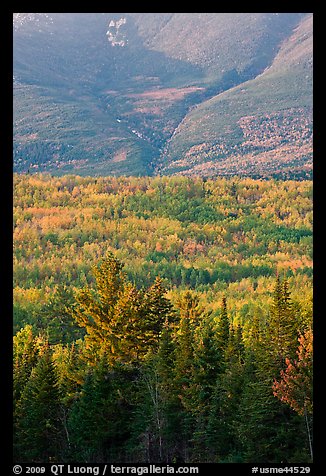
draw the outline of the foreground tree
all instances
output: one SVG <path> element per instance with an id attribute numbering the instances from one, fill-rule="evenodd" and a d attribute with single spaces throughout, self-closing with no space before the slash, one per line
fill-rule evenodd
<path id="1" fill-rule="evenodd" d="M 293 361 L 286 359 L 286 369 L 281 371 L 280 376 L 280 380 L 274 380 L 273 389 L 273 394 L 281 401 L 289 405 L 295 412 L 304 417 L 306 426 L 311 458 L 313 457 L 311 429 L 312 424 L 313 404 L 313 387 L 312 383 L 313 377 L 313 334 L 312 329 L 308 329 L 304 334 L 299 337 L 299 346 L 297 352 L 297 359 Z"/>
<path id="2" fill-rule="evenodd" d="M 45 462 L 58 461 L 60 457 L 62 438 L 62 429 L 60 413 L 60 395 L 56 370 L 52 358 L 52 353 L 49 346 L 45 346 L 36 366 L 32 370 L 30 377 L 17 404 L 15 415 L 17 424 L 16 427 L 16 451 L 17 457 L 20 461 L 29 462 Z"/>
<path id="3" fill-rule="evenodd" d="M 68 417 L 68 429 L 70 440 L 70 448 L 68 458 L 71 460 L 92 463 L 111 461 L 125 461 L 126 457 L 124 446 L 130 435 L 131 412 L 130 399 L 130 391 L 134 388 L 131 384 L 135 378 L 133 370 L 116 364 L 114 368 L 108 365 L 105 357 L 89 370 L 82 387 L 71 407 Z"/>
<path id="4" fill-rule="evenodd" d="M 96 289 L 86 288 L 78 292 L 76 296 L 76 303 L 71 308 L 71 312 L 78 325 L 86 329 L 85 343 L 88 349 L 89 360 L 94 362 L 100 359 L 105 355 L 109 363 L 119 362 L 124 363 L 138 362 L 142 360 L 149 350 L 157 348 L 162 327 L 166 319 L 172 319 L 172 304 L 164 297 L 165 291 L 161 279 L 157 278 L 154 284 L 148 290 L 138 289 L 128 281 L 122 271 L 123 265 L 110 253 L 94 270 Z"/>
<path id="5" fill-rule="evenodd" d="M 271 309 L 263 326 L 251 336 L 250 346 L 246 350 L 246 379 L 240 402 L 238 435 L 244 460 L 249 462 L 253 461 L 262 462 L 266 461 L 275 462 L 294 462 L 299 457 L 302 462 L 308 462 L 310 458 L 305 443 L 305 429 L 302 421 L 289 406 L 284 405 L 273 396 L 273 382 L 286 367 L 287 359 L 292 359 L 296 349 L 297 335 L 291 298 L 287 288 L 287 284 L 278 277 L 276 281 Z"/>
<path id="6" fill-rule="evenodd" d="M 266 377 L 274 378 L 279 374 L 280 370 L 285 368 L 285 363 L 286 359 L 295 355 L 297 336 L 296 319 L 295 312 L 288 288 L 288 284 L 285 278 L 283 281 L 277 275 L 273 296 L 273 301 L 263 334 L 263 345 L 265 345 L 264 353 L 262 352 L 263 365 Z"/>
<path id="7" fill-rule="evenodd" d="M 32 325 L 27 325 L 14 336 L 13 343 L 13 391 L 14 405 L 17 403 L 28 381 L 32 371 L 37 362 L 40 341 L 33 335 Z"/>

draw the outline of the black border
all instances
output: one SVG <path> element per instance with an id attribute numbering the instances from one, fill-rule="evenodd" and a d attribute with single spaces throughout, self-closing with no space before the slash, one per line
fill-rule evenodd
<path id="1" fill-rule="evenodd" d="M 13 388 L 12 378 L 13 372 L 13 351 L 12 340 L 13 330 L 12 318 L 13 296 L 13 237 L 12 233 L 13 227 L 13 188 L 12 155 L 13 130 L 12 125 L 13 119 L 12 88 L 12 13 L 6 11 L 2 16 L 2 26 L 0 30 L 1 38 L 4 54 L 1 58 L 5 65 L 0 76 L 3 84 L 1 90 L 2 94 L 1 135 L 2 156 L 1 161 L 2 170 L 1 177 L 3 182 L 0 188 L 2 209 L 1 220 L 2 227 L 1 234 L 3 243 L 1 247 L 1 274 L 4 279 L 1 280 L 2 302 L 1 310 L 0 351 L 1 364 L 0 369 L 2 422 L 0 426 L 3 433 L 1 441 L 3 446 L 0 452 L 0 469 L 2 465 L 2 460 L 11 461 L 13 432 L 12 427 L 12 420 L 13 404 L 12 400 Z"/>

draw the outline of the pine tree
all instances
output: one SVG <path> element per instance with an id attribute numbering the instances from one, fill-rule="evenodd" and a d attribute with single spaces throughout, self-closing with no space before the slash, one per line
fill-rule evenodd
<path id="1" fill-rule="evenodd" d="M 296 341 L 296 334 L 290 296 L 286 284 L 285 286 L 277 276 L 274 292 L 272 305 L 266 323 L 266 328 L 262 327 L 258 333 L 252 335 L 250 341 L 250 347 L 246 349 L 245 380 L 240 404 L 238 433 L 242 454 L 245 462 L 292 462 L 298 455 L 298 448 L 302 452 L 301 461 L 309 461 L 309 457 L 302 442 L 305 441 L 304 427 L 293 411 L 282 404 L 273 396 L 273 381 L 285 367 L 286 359 L 293 354 L 293 348 Z"/>
<path id="2" fill-rule="evenodd" d="M 278 275 L 276 281 L 273 298 L 273 303 L 270 310 L 270 314 L 264 335 L 264 342 L 266 343 L 264 373 L 276 377 L 281 369 L 285 367 L 285 358 L 292 357 L 295 353 L 297 338 L 297 331 L 295 327 L 295 317 L 293 313 L 291 300 L 286 279 L 282 282 Z"/>
<path id="3" fill-rule="evenodd" d="M 36 338 L 33 334 L 32 325 L 27 325 L 19 331 L 14 337 L 13 342 L 13 391 L 14 405 L 16 404 L 20 397 L 29 378 L 33 368 L 36 364 L 39 350 L 38 342 Z"/>
<path id="4" fill-rule="evenodd" d="M 304 417 L 307 430 L 307 436 L 311 458 L 313 458 L 312 443 L 312 433 L 311 428 L 312 424 L 313 404 L 313 398 L 312 394 L 313 388 L 313 336 L 312 329 L 308 329 L 304 334 L 299 337 L 299 346 L 297 352 L 297 359 L 292 362 L 290 359 L 286 359 L 286 369 L 280 371 L 280 381 L 274 380 L 273 389 L 273 394 L 281 401 L 289 405 L 295 412 Z"/>
<path id="5" fill-rule="evenodd" d="M 85 373 L 87 372 L 87 367 L 83 359 L 83 341 L 77 341 L 77 343 L 62 345 L 58 344 L 54 347 L 53 358 L 57 370 L 59 386 L 62 392 L 63 399 L 63 403 L 69 405 L 74 399 L 81 386 L 84 382 Z"/>
<path id="6" fill-rule="evenodd" d="M 70 437 L 70 452 L 69 459 L 82 462 L 94 462 L 98 457 L 98 462 L 104 461 L 104 444 L 110 423 L 108 420 L 108 413 L 106 410 L 110 393 L 108 378 L 100 363 L 97 363 L 96 368 L 89 371 L 86 376 L 85 381 L 78 398 L 76 398 L 68 415 L 68 430 Z"/>
<path id="7" fill-rule="evenodd" d="M 113 354 L 110 359 L 112 363 L 114 361 L 125 362 L 136 362 L 144 356 L 148 350 L 145 345 L 146 341 L 145 335 L 142 328 L 143 326 L 143 293 L 137 290 L 135 286 L 130 283 L 126 283 L 120 293 L 114 308 L 114 316 L 111 325 L 111 333 L 114 337 L 116 342 L 115 346 L 111 348 Z"/>
<path id="8" fill-rule="evenodd" d="M 154 284 L 145 292 L 143 299 L 143 307 L 144 311 L 142 324 L 144 332 L 144 336 L 146 336 L 148 344 L 153 344 L 157 347 L 159 339 L 164 323 L 169 322 L 173 322 L 175 318 L 173 307 L 170 301 L 165 297 L 166 289 L 164 288 L 163 281 L 160 277 L 156 277 Z"/>
<path id="9" fill-rule="evenodd" d="M 122 264 L 110 254 L 95 270 L 96 284 L 96 291 L 85 289 L 79 292 L 76 297 L 77 303 L 71 311 L 78 325 L 86 328 L 85 340 L 89 349 L 89 359 L 95 361 L 105 354 L 109 362 L 140 362 L 150 350 L 157 349 L 161 329 L 166 318 L 173 319 L 172 304 L 164 297 L 165 291 L 161 278 L 157 278 L 154 284 L 147 290 L 142 289 L 138 290 L 134 285 L 130 283 L 122 273 Z"/>
<path id="10" fill-rule="evenodd" d="M 17 457 L 20 461 L 29 462 L 44 462 L 59 461 L 60 447 L 62 443 L 62 429 L 60 413 L 60 394 L 58 386 L 58 380 L 55 367 L 52 360 L 52 354 L 49 346 L 46 346 L 36 365 L 33 369 L 29 379 L 16 406 L 16 447 Z"/>
<path id="11" fill-rule="evenodd" d="M 240 403 L 244 385 L 244 347 L 242 339 L 242 332 L 239 325 L 236 329 L 230 328 L 229 331 L 228 343 L 223 354 L 223 367 L 220 366 L 220 372 L 217 376 L 215 385 L 211 400 L 209 416 L 206 429 L 206 437 L 209 450 L 209 457 L 211 462 L 237 462 L 239 457 L 240 446 L 238 441 L 237 434 L 238 425 L 237 416 L 239 412 Z"/>
<path id="12" fill-rule="evenodd" d="M 194 355 L 191 411 L 196 420 L 196 423 L 192 438 L 193 444 L 193 457 L 195 461 L 202 462 L 206 461 L 211 462 L 208 447 L 207 432 L 215 386 L 222 367 L 223 354 L 218 345 L 215 321 L 210 313 L 204 313 L 200 323 L 195 332 L 194 349 Z"/>
<path id="13" fill-rule="evenodd" d="M 115 315 L 115 306 L 123 289 L 125 279 L 122 273 L 122 265 L 110 252 L 99 266 L 93 268 L 96 282 L 96 292 L 88 288 L 81 290 L 76 296 L 76 304 L 72 306 L 70 311 L 79 326 L 85 328 L 87 333 L 85 339 L 90 350 L 90 353 L 94 358 L 99 350 L 109 355 L 114 353 L 118 343 L 118 338 L 112 331 Z"/>
<path id="14" fill-rule="evenodd" d="M 192 411 L 192 407 L 194 396 L 194 331 L 199 324 L 202 311 L 199 305 L 199 298 L 187 291 L 178 301 L 177 304 L 180 319 L 176 336 L 174 379 L 175 390 L 178 396 L 180 405 L 181 427 L 179 436 L 182 443 L 182 448 L 180 451 L 181 456 L 184 461 L 189 461 L 192 444 L 190 442 L 194 430 L 195 420 Z"/>
<path id="15" fill-rule="evenodd" d="M 222 299 L 222 307 L 219 319 L 219 321 L 217 329 L 217 333 L 218 345 L 221 351 L 225 352 L 226 348 L 227 348 L 230 330 L 230 326 L 227 309 L 227 301 L 225 295 Z"/>
<path id="16" fill-rule="evenodd" d="M 175 361 L 175 381 L 180 389 L 180 399 L 185 408 L 191 406 L 190 401 L 188 405 L 189 388 L 192 380 L 194 359 L 194 351 L 193 347 L 194 343 L 194 330 L 199 324 L 199 318 L 202 312 L 202 311 L 199 307 L 199 300 L 197 296 L 193 296 L 190 292 L 186 292 L 184 296 L 178 300 L 177 304 L 180 316 L 179 324 L 177 334 Z"/>
<path id="17" fill-rule="evenodd" d="M 91 463 L 91 462 L 120 461 L 126 458 L 124 446 L 130 435 L 131 420 L 130 393 L 133 388 L 132 383 L 134 378 L 132 369 L 117 365 L 113 367 L 108 365 L 104 355 L 89 371 L 79 395 L 75 400 L 68 415 L 68 428 L 71 446 L 69 460 Z"/>
<path id="18" fill-rule="evenodd" d="M 162 395 L 164 422 L 162 433 L 164 444 L 164 455 L 167 463 L 175 463 L 183 460 L 183 448 L 180 444 L 180 436 L 183 430 L 183 413 L 180 398 L 179 388 L 175 380 L 175 356 L 177 342 L 172 338 L 174 324 L 169 323 L 167 319 L 162 331 L 156 361 L 156 369 L 160 384 L 160 390 Z"/>
<path id="19" fill-rule="evenodd" d="M 38 318 L 42 321 L 42 325 L 47 331 L 50 344 L 63 343 L 68 343 L 82 337 L 84 333 L 81 329 L 77 327 L 75 321 L 73 320 L 69 309 L 72 305 L 74 300 L 72 290 L 65 285 L 59 285 L 51 296 L 48 302 L 43 306 L 38 314 Z"/>

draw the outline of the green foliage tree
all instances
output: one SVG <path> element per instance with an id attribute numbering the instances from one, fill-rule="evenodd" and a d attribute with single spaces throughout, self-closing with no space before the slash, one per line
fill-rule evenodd
<path id="1" fill-rule="evenodd" d="M 265 354 L 267 358 L 265 372 L 274 372 L 278 373 L 284 366 L 286 358 L 295 355 L 297 336 L 297 331 L 295 325 L 295 317 L 286 279 L 282 282 L 279 276 L 277 276 L 274 290 L 273 301 L 270 311 L 270 315 L 266 327 L 264 334 L 264 340 L 268 343 Z"/>
<path id="2" fill-rule="evenodd" d="M 292 362 L 287 357 L 286 362 L 286 369 L 280 372 L 280 379 L 278 382 L 275 378 L 273 385 L 273 394 L 281 401 L 289 405 L 295 412 L 304 417 L 306 426 L 311 459 L 313 458 L 312 441 L 312 431 L 313 397 L 312 393 L 313 389 L 313 334 L 312 329 L 308 329 L 304 334 L 299 337 L 299 346 L 297 352 L 297 359 Z"/>
<path id="3" fill-rule="evenodd" d="M 114 319 L 115 306 L 123 289 L 124 277 L 121 272 L 122 265 L 110 252 L 106 259 L 97 267 L 93 267 L 96 283 L 96 292 L 89 288 L 85 288 L 77 293 L 76 298 L 76 304 L 71 307 L 72 315 L 79 326 L 85 328 L 87 333 L 85 338 L 89 346 L 91 353 L 94 349 L 95 353 L 99 348 L 112 355 L 115 351 L 117 344 L 117 338 L 112 331 Z"/>
<path id="4" fill-rule="evenodd" d="M 109 362 L 129 362 L 141 360 L 151 348 L 157 347 L 162 326 L 166 318 L 172 318 L 172 306 L 164 296 L 165 292 L 161 279 L 157 278 L 154 284 L 147 290 L 137 288 L 126 279 L 122 272 L 122 264 L 111 253 L 94 271 L 96 282 L 96 291 L 88 288 L 84 289 L 77 294 L 76 299 L 77 303 L 72 308 L 72 314 L 78 324 L 86 329 L 86 342 L 89 347 L 90 354 L 95 353 L 100 356 L 104 353 L 107 357 Z"/>
<path id="5" fill-rule="evenodd" d="M 193 364 L 192 389 L 192 398 L 191 411 L 195 418 L 196 424 L 191 438 L 193 445 L 192 457 L 196 461 L 210 461 L 208 437 L 208 427 L 216 383 L 222 370 L 223 354 L 218 342 L 217 333 L 217 325 L 212 315 L 203 311 L 201 321 L 195 332 Z"/>
<path id="6" fill-rule="evenodd" d="M 133 379 L 133 373 L 128 369 L 123 368 L 119 365 L 113 368 L 107 364 L 106 359 L 103 358 L 97 362 L 96 366 L 90 369 L 78 396 L 75 400 L 69 413 L 68 422 L 68 430 L 70 437 L 70 451 L 69 458 L 75 461 L 91 463 L 109 461 L 120 461 L 126 458 L 123 447 L 125 441 L 130 438 L 131 410 L 128 394 L 129 396 L 130 383 Z"/>
<path id="7" fill-rule="evenodd" d="M 285 461 L 290 462 L 295 460 L 294 448 L 300 448 L 302 460 L 309 461 L 309 455 L 302 442 L 305 441 L 305 430 L 303 425 L 291 410 L 277 401 L 273 395 L 273 380 L 283 370 L 287 357 L 292 355 L 294 344 L 296 340 L 290 296 L 287 289 L 277 276 L 274 292 L 273 301 L 267 321 L 266 328 L 262 327 L 259 332 L 255 334 L 255 338 L 249 351 L 252 364 L 246 373 L 246 380 L 240 403 L 240 418 L 238 433 L 244 459 L 248 461 Z M 249 439 L 246 435 L 251 435 Z"/>
<path id="8" fill-rule="evenodd" d="M 174 369 L 174 382 L 175 390 L 178 396 L 180 407 L 181 424 L 179 437 L 180 439 L 180 455 L 183 461 L 189 462 L 191 451 L 190 435 L 192 435 L 194 429 L 195 421 L 192 411 L 192 405 L 194 397 L 194 384 L 193 380 L 194 370 L 194 332 L 196 328 L 200 323 L 199 319 L 202 313 L 202 310 L 199 305 L 199 300 L 197 296 L 188 291 L 178 299 L 176 304 L 179 312 L 179 320 L 175 336 L 176 342 Z"/>
<path id="9" fill-rule="evenodd" d="M 184 408 L 190 410 L 191 406 L 191 388 L 193 372 L 194 356 L 194 332 L 199 323 L 199 318 L 201 315 L 202 311 L 199 306 L 199 300 L 197 296 L 193 295 L 189 292 L 187 292 L 177 301 L 177 305 L 179 312 L 179 322 L 176 335 L 175 368 L 175 382 L 180 390 L 179 398 Z"/>
<path id="10" fill-rule="evenodd" d="M 13 391 L 14 407 L 21 395 L 29 379 L 31 373 L 37 362 L 39 349 L 39 343 L 33 332 L 31 325 L 27 325 L 19 331 L 14 337 L 13 342 Z"/>
<path id="11" fill-rule="evenodd" d="M 48 335 L 49 342 L 54 344 L 59 343 L 66 343 L 71 342 L 83 336 L 83 331 L 75 325 L 75 321 L 73 320 L 69 309 L 72 305 L 74 301 L 73 291 L 64 284 L 60 284 L 55 290 L 49 301 L 44 304 L 38 313 L 38 317 L 42 320 L 42 324 Z"/>
<path id="12" fill-rule="evenodd" d="M 30 462 L 48 462 L 59 461 L 63 443 L 60 402 L 60 396 L 57 373 L 52 358 L 52 353 L 50 348 L 47 344 L 43 349 L 36 365 L 33 369 L 19 400 L 16 406 L 15 418 L 16 420 L 16 445 L 15 450 L 17 458 L 21 461 Z"/>

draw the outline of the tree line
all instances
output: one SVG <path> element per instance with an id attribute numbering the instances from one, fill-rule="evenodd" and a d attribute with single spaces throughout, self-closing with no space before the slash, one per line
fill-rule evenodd
<path id="1" fill-rule="evenodd" d="M 158 276 L 150 286 L 139 285 L 128 277 L 123 264 L 114 254 L 109 253 L 93 267 L 93 281 L 78 289 L 63 285 L 42 308 L 39 319 L 48 322 L 41 331 L 27 323 L 14 335 L 14 444 L 15 460 L 24 462 L 63 462 L 176 463 L 212 462 L 303 463 L 312 461 L 312 314 L 292 300 L 287 278 L 279 275 L 275 279 L 271 303 L 266 309 L 244 321 L 233 319 L 228 308 L 228 295 L 223 295 L 216 315 L 201 304 L 197 293 L 185 289 L 174 303 L 167 295 L 163 280 Z"/>
<path id="2" fill-rule="evenodd" d="M 211 179 L 179 177 L 85 177 L 73 176 L 53 177 L 45 174 L 25 175 L 14 174 L 14 332 L 24 325 L 42 321 L 42 307 L 66 284 L 68 289 L 83 287 L 95 283 L 90 265 L 105 256 L 109 249 L 124 264 L 129 280 L 139 287 L 150 287 L 159 274 L 169 289 L 169 297 L 174 301 L 188 289 L 198 292 L 203 306 L 217 314 L 223 294 L 227 294 L 230 314 L 248 315 L 248 305 L 251 311 L 259 305 L 265 313 L 270 305 L 275 273 L 286 274 L 294 301 L 309 302 L 312 289 L 312 182 L 307 182 L 242 179 L 236 177 Z"/>

